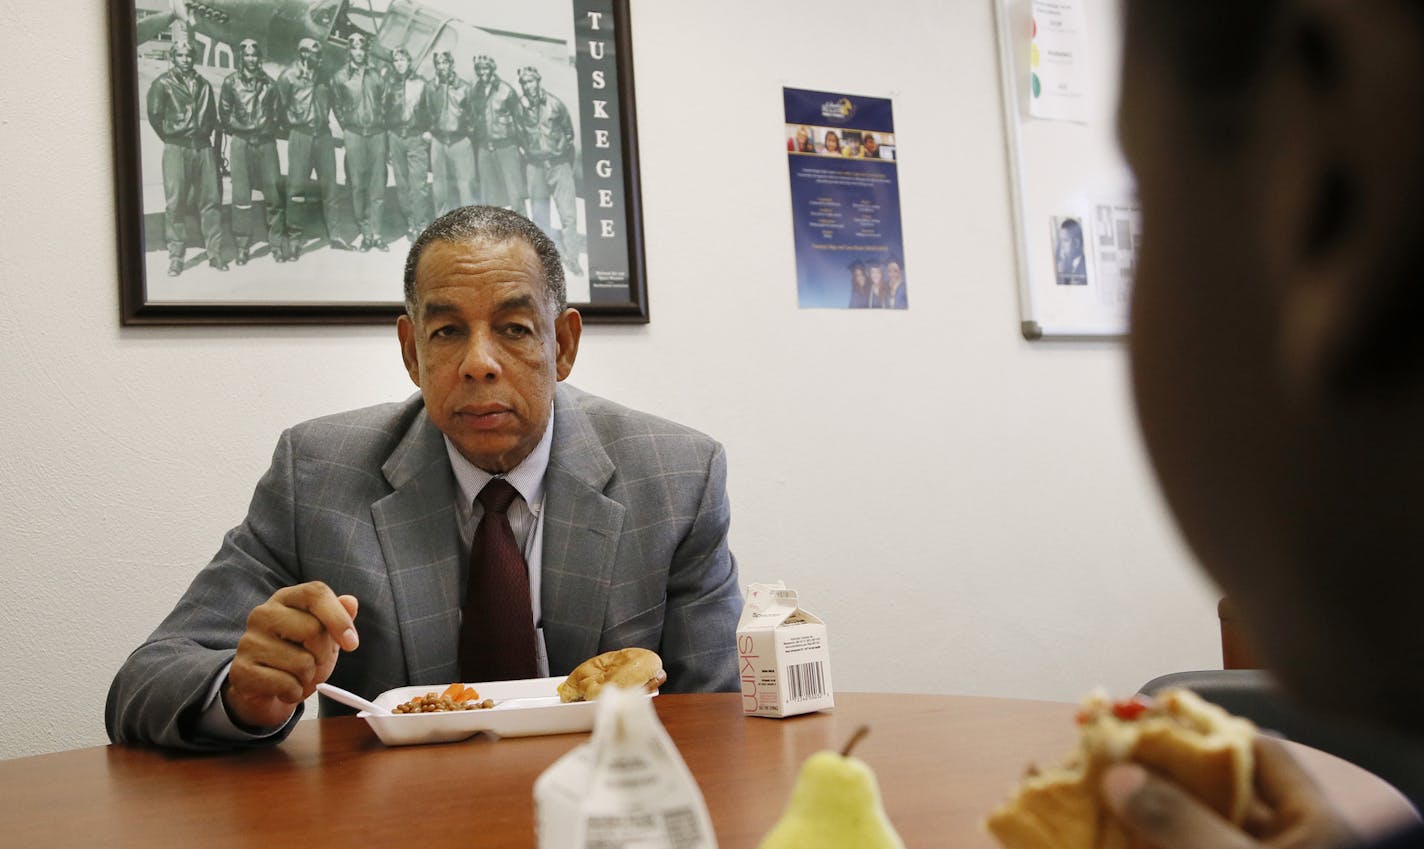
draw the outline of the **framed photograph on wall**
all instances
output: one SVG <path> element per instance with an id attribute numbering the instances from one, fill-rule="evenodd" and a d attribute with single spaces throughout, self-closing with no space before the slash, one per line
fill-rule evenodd
<path id="1" fill-rule="evenodd" d="M 448 0 L 116 0 L 110 4 L 121 320 L 125 324 L 385 323 L 403 311 L 403 264 L 412 239 L 440 213 L 471 202 L 509 207 L 527 215 L 553 237 L 564 257 L 569 300 L 591 322 L 641 323 L 649 320 L 641 215 L 628 0 L 540 0 L 476 5 Z"/>

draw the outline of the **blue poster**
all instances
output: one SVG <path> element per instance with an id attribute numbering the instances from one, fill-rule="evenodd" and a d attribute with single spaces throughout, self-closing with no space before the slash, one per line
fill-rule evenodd
<path id="1" fill-rule="evenodd" d="M 894 127 L 890 100 L 784 87 L 787 147 L 797 269 L 798 300 L 800 308 L 908 308 L 907 277 L 903 251 Z"/>

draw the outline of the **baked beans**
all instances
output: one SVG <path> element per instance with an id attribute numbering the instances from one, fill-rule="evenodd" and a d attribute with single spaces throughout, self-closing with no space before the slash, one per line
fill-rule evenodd
<path id="1" fill-rule="evenodd" d="M 412 699 L 393 708 L 392 712 L 396 714 L 425 713 L 485 709 L 493 708 L 495 703 L 492 699 L 457 701 L 432 691 L 421 696 L 417 696 Z"/>

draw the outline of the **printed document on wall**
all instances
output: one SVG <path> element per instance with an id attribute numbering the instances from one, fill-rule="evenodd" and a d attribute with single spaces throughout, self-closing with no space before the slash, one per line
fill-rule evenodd
<path id="1" fill-rule="evenodd" d="M 1097 271 L 1099 299 L 1106 309 L 1119 311 L 1125 316 L 1129 303 L 1142 238 L 1141 207 L 1135 198 L 1099 198 L 1094 205 L 1093 240 Z"/>
<path id="2" fill-rule="evenodd" d="M 1030 62 L 1030 113 L 1034 118 L 1082 123 L 1088 123 L 1087 87 L 1089 78 L 1086 27 L 1081 0 L 1034 0 L 1032 7 Z"/>
<path id="3" fill-rule="evenodd" d="M 785 125 L 797 274 L 798 305 L 803 308 L 860 309 L 908 309 L 908 273 L 903 252 L 898 175 L 898 148 L 890 99 L 789 88 L 784 88 Z"/>

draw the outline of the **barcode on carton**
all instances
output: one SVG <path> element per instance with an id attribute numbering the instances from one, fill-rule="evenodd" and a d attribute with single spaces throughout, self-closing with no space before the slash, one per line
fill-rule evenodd
<path id="1" fill-rule="evenodd" d="M 824 662 L 817 661 L 803 664 L 792 665 L 787 668 L 787 692 L 789 701 L 801 701 L 824 697 L 825 691 Z"/>

